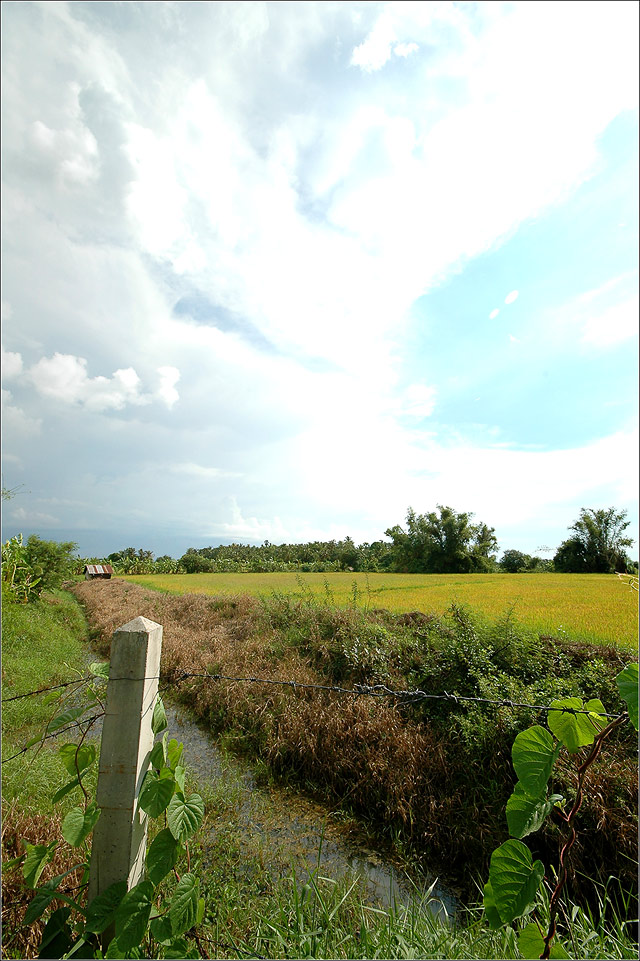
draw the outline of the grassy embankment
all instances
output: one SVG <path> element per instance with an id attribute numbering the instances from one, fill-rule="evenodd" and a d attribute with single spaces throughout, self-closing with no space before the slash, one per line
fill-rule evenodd
<path id="1" fill-rule="evenodd" d="M 370 609 L 383 608 L 396 613 L 423 611 L 444 614 L 452 602 L 469 605 L 473 610 L 491 618 L 499 618 L 512 606 L 519 622 L 530 630 L 559 637 L 566 636 L 599 644 L 604 641 L 634 651 L 638 643 L 637 598 L 613 575 L 540 574 L 440 575 L 361 573 L 302 574 L 288 573 L 258 574 L 251 573 L 221 574 L 164 575 L 132 575 L 126 579 L 157 590 L 181 594 L 233 595 L 242 594 L 267 597 L 275 592 L 288 593 L 299 591 L 301 584 L 322 601 L 326 596 L 327 586 L 337 606 L 353 604 L 354 584 L 357 588 L 357 603 Z"/>
<path id="2" fill-rule="evenodd" d="M 435 820 L 449 819 L 439 825 L 433 840 L 448 832 L 454 852 L 464 845 L 469 805 L 480 816 L 475 833 L 486 832 L 486 812 L 479 807 L 475 790 L 456 811 L 459 765 L 447 770 L 450 746 L 435 732 L 428 736 L 424 717 L 408 718 L 381 704 L 355 700 L 348 709 L 305 695 L 296 705 L 289 696 L 235 686 L 198 688 L 188 681 L 184 696 L 219 728 L 234 728 L 248 749 L 261 750 L 276 769 L 318 786 L 331 762 L 339 777 L 329 779 L 325 790 L 333 797 L 350 784 L 355 809 L 362 808 L 362 791 L 373 805 L 367 814 L 385 824 L 384 795 L 391 806 L 386 825 L 410 837 L 425 825 L 419 810 L 414 831 L 410 806 L 427 803 Z M 265 608 L 251 601 L 163 597 L 120 582 L 79 585 L 98 642 L 105 651 L 112 629 L 141 613 L 165 624 L 164 672 L 218 665 L 227 669 L 269 670 L 300 678 L 361 675 L 364 667 L 378 677 L 382 666 L 367 666 L 367 658 L 378 658 L 371 641 L 385 654 L 419 653 L 421 645 L 441 672 L 442 643 L 456 656 L 449 660 L 449 679 L 462 652 L 465 665 L 478 646 L 468 621 L 411 623 L 352 614 L 280 597 Z M 464 929 L 449 929 L 433 922 L 416 908 L 390 915 L 371 911 L 343 887 L 317 879 L 304 888 L 274 882 L 257 855 L 253 860 L 240 847 L 234 825 L 234 792 L 226 783 L 207 790 L 207 827 L 216 827 L 202 872 L 209 903 L 202 944 L 215 958 L 260 954 L 266 957 L 518 957 L 512 937 L 485 932 L 476 924 Z M 69 596 L 62 594 L 26 607 L 3 605 L 4 696 L 71 677 L 73 668 L 84 671 L 83 622 Z M 16 853 L 16 836 L 43 843 L 58 831 L 46 797 L 65 777 L 50 747 L 45 747 L 32 765 L 20 760 L 4 765 L 4 857 Z M 605 816 L 603 845 L 619 844 L 621 854 L 630 846 L 625 818 L 633 818 L 633 791 L 623 741 L 608 758 L 609 770 L 596 773 L 603 802 L 587 813 L 587 823 L 606 814 L 612 789 L 626 795 L 615 812 L 619 832 Z M 628 936 L 597 930 L 580 912 L 572 929 L 579 957 L 634 957 L 634 947 Z M 2 718 L 8 734 L 3 746 L 5 758 L 42 727 L 52 707 L 40 707 L 33 698 L 8 706 Z M 15 871 L 4 874 L 4 956 L 33 957 L 34 936 L 10 940 L 29 896 L 21 893 Z M 454 805 L 445 795 L 439 809 L 425 779 L 414 782 L 412 799 L 402 794 L 407 778 L 384 785 L 390 762 L 407 763 L 409 783 L 423 765 L 435 791 L 446 793 L 450 774 Z M 467 756 L 466 737 L 473 741 L 477 721 L 466 715 L 467 726 L 442 716 L 446 728 L 452 728 L 454 747 Z M 592 672 L 600 679 L 617 668 L 617 655 L 605 650 Z M 519 648 L 524 640 L 505 625 L 501 627 L 503 647 Z M 483 772 L 496 788 L 509 763 L 503 756 L 494 772 Z M 580 647 L 574 645 L 561 655 L 579 663 Z M 593 693 L 593 678 L 580 671 L 580 684 Z M 69 865 L 60 857 L 47 873 L 58 873 Z M 596 687 L 610 709 L 609 684 Z M 467 777 L 467 788 L 483 773 L 477 766 Z M 343 753 L 348 740 L 363 757 Z M 312 636 L 315 646 L 305 652 L 303 640 Z M 490 829 L 484 838 L 487 854 L 492 844 Z M 478 864 L 477 852 L 469 851 L 469 863 Z M 319 727 L 308 726 L 312 715 L 318 715 Z M 480 733 L 479 754 L 489 730 Z M 495 746 L 502 753 L 502 730 Z M 460 826 L 463 838 L 453 838 Z"/>
<path id="3" fill-rule="evenodd" d="M 561 695 L 599 696 L 611 713 L 623 709 L 613 680 L 630 656 L 606 642 L 597 648 L 565 637 L 542 636 L 517 624 L 509 615 L 498 621 L 483 621 L 456 607 L 445 617 L 343 609 L 310 596 L 277 595 L 267 599 L 179 596 L 149 591 L 127 580 L 76 585 L 99 643 L 105 652 L 114 628 L 139 613 L 164 625 L 163 670 L 169 678 L 184 670 L 325 684 L 387 683 L 394 688 L 544 704 Z M 180 683 L 175 690 L 213 730 L 226 736 L 236 748 L 260 757 L 274 773 L 317 793 L 334 805 L 343 803 L 387 837 L 407 847 L 418 861 L 446 864 L 472 892 L 474 877 L 486 872 L 489 853 L 506 838 L 504 807 L 515 780 L 510 760 L 513 737 L 539 718 L 527 710 L 436 700 L 400 707 L 382 700 L 193 678 Z M 574 850 L 575 862 L 585 874 L 596 870 L 622 878 L 628 888 L 636 887 L 637 817 L 635 738 L 627 730 L 613 741 L 593 773 L 591 786 L 581 812 L 582 831 Z M 553 864 L 557 856 L 558 828 L 551 823 L 535 840 L 538 854 Z M 565 764 L 554 788 L 572 797 L 574 776 Z M 573 879 L 576 896 L 584 889 Z"/>

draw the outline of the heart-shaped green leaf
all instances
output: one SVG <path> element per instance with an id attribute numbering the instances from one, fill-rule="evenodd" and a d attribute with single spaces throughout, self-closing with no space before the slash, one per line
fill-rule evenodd
<path id="1" fill-rule="evenodd" d="M 576 711 L 581 712 L 586 710 L 581 698 L 575 697 L 554 700 L 551 704 L 547 721 L 549 728 L 553 733 L 565 746 L 569 752 L 574 753 L 584 746 L 592 744 L 598 731 L 595 725 L 586 713 L 572 713 Z"/>
<path id="2" fill-rule="evenodd" d="M 123 880 L 112 884 L 92 900 L 88 906 L 86 924 L 86 932 L 102 933 L 114 919 L 115 913 L 127 891 L 127 882 Z"/>
<path id="3" fill-rule="evenodd" d="M 139 807 L 152 817 L 157 817 L 166 809 L 173 796 L 175 785 L 173 778 L 163 778 L 152 772 L 147 772 L 139 796 Z"/>
<path id="4" fill-rule="evenodd" d="M 502 926 L 502 921 L 497 911 L 491 883 L 487 882 L 484 886 L 483 895 L 483 902 L 486 920 L 490 928 L 495 930 Z"/>
<path id="5" fill-rule="evenodd" d="M 554 763 L 558 755 L 558 748 L 554 749 L 553 739 L 547 730 L 538 724 L 517 735 L 512 746 L 512 759 L 514 768 L 520 782 L 529 795 L 537 796 L 545 790 Z"/>
<path id="6" fill-rule="evenodd" d="M 204 816 L 204 803 L 201 797 L 194 793 L 187 800 L 182 792 L 177 792 L 172 798 L 167 810 L 167 822 L 170 830 L 176 840 L 183 841 L 197 830 Z"/>
<path id="7" fill-rule="evenodd" d="M 84 743 L 80 745 L 68 743 L 59 748 L 58 752 L 64 766 L 70 775 L 77 776 L 78 771 L 83 772 L 95 762 L 96 754 L 96 748 L 94 744 Z"/>
<path id="8" fill-rule="evenodd" d="M 196 921 L 198 907 L 199 881 L 194 874 L 184 874 L 176 887 L 169 908 L 169 916 L 171 921 L 173 937 L 177 937 L 192 927 Z"/>
<path id="9" fill-rule="evenodd" d="M 127 951 L 139 945 L 144 937 L 149 919 L 155 890 L 154 885 L 149 881 L 142 881 L 125 894 L 115 913 L 115 935 L 119 946 L 122 950 Z"/>
<path id="10" fill-rule="evenodd" d="M 626 666 L 623 670 L 616 678 L 616 682 L 621 697 L 626 703 L 629 717 L 635 729 L 638 730 L 638 684 L 639 672 L 637 663 L 633 663 Z"/>
<path id="11" fill-rule="evenodd" d="M 79 847 L 92 831 L 100 815 L 100 810 L 93 801 L 87 808 L 86 811 L 81 807 L 77 807 L 70 810 L 65 817 L 62 824 L 61 831 L 63 837 L 72 847 Z"/>
<path id="12" fill-rule="evenodd" d="M 544 875 L 544 866 L 539 860 L 533 863 L 530 851 L 521 841 L 510 839 L 495 850 L 491 856 L 489 878 L 497 911 L 503 923 L 510 923 L 518 917 L 528 914 L 535 906 L 536 893 Z"/>
<path id="13" fill-rule="evenodd" d="M 506 814 L 509 831 L 512 837 L 521 838 L 539 829 L 553 807 L 553 801 L 547 798 L 546 792 L 534 797 L 530 796 L 523 786 L 521 782 L 517 782 L 513 792 L 506 805 Z"/>
<path id="14" fill-rule="evenodd" d="M 517 938 L 518 948 L 523 958 L 529 961 L 534 961 L 540 958 L 544 950 L 544 939 L 535 923 L 529 922 L 519 934 Z"/>
<path id="15" fill-rule="evenodd" d="M 168 724 L 165 710 L 162 698 L 158 695 L 155 704 L 152 719 L 152 729 L 154 736 L 167 728 Z"/>
<path id="16" fill-rule="evenodd" d="M 151 881 L 156 885 L 168 874 L 176 864 L 180 847 L 178 842 L 174 837 L 169 829 L 164 829 L 158 834 L 149 847 L 147 854 L 147 872 Z"/>
<path id="17" fill-rule="evenodd" d="M 24 846 L 26 851 L 26 857 L 22 866 L 22 872 L 26 885 L 31 888 L 35 888 L 39 878 L 45 866 L 53 857 L 59 841 L 55 840 L 48 845 L 34 845 L 28 842 L 24 842 Z"/>

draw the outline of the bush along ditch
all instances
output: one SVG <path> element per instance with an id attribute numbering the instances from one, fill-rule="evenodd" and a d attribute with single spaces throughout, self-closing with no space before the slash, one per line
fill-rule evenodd
<path id="1" fill-rule="evenodd" d="M 416 866 L 441 874 L 469 901 L 477 895 L 476 880 L 487 875 L 490 852 L 504 840 L 504 809 L 514 785 L 510 756 L 514 737 L 531 723 L 532 712 L 517 703 L 544 705 L 566 696 L 588 700 L 596 691 L 612 713 L 624 710 L 615 679 L 629 658 L 613 645 L 588 646 L 565 637 L 541 637 L 522 628 L 510 613 L 498 622 L 487 622 L 455 604 L 445 617 L 423 612 L 395 615 L 385 611 L 347 610 L 309 597 L 276 595 L 261 602 L 251 598 L 165 595 L 125 581 L 75 584 L 72 591 L 84 605 L 98 651 L 105 656 L 115 627 L 139 614 L 163 624 L 162 676 L 176 697 L 237 752 L 261 758 L 272 774 L 360 817 L 375 834 L 379 843 L 396 843 Z M 636 743 L 627 726 L 616 729 L 607 740 L 606 764 L 599 758 L 590 769 L 591 788 L 581 806 L 581 834 L 574 844 L 567 883 L 573 899 L 583 905 L 592 895 L 578 877 L 598 869 L 603 885 L 610 875 L 619 878 L 624 891 L 637 890 L 637 774 Z M 184 676 L 185 672 L 274 679 L 348 687 L 381 683 L 395 689 L 513 701 L 514 707 L 447 699 L 393 702 L 389 699 L 346 696 L 326 692 Z M 560 824 L 548 817 L 536 836 L 537 856 L 552 864 L 557 852 Z M 561 752 L 555 767 L 555 790 L 570 797 L 574 778 L 567 752 Z"/>
<path id="2" fill-rule="evenodd" d="M 127 891 L 127 880 L 116 881 L 87 903 L 92 833 L 101 813 L 87 785 L 98 756 L 96 746 L 87 738 L 93 724 L 103 711 L 104 684 L 108 677 L 109 663 L 91 664 L 92 681 L 85 689 L 79 705 L 55 712 L 41 735 L 27 744 L 25 750 L 73 726 L 81 733 L 78 741 L 63 744 L 56 752 L 69 778 L 50 798 L 55 805 L 72 792 L 82 792 L 82 802 L 68 810 L 60 825 L 60 836 L 44 844 L 21 841 L 22 853 L 2 865 L 5 873 L 20 870 L 24 885 L 35 892 L 22 921 L 23 927 L 37 926 L 41 932 L 38 948 L 40 958 L 196 958 L 207 955 L 200 950 L 195 929 L 203 920 L 206 903 L 199 893 L 199 879 L 190 869 L 189 839 L 198 829 L 204 817 L 204 803 L 200 795 L 185 793 L 185 768 L 182 762 L 183 744 L 168 737 L 166 716 L 162 700 L 158 695 L 151 726 L 155 735 L 163 734 L 161 740 L 156 740 L 150 756 L 150 766 L 142 785 L 138 800 L 139 807 L 151 820 L 160 819 L 162 824 L 146 851 L 146 877 Z M 61 859 L 71 867 L 41 883 L 46 866 Z M 53 691 L 45 695 L 52 702 L 61 699 L 62 692 Z M 177 867 L 186 860 L 187 869 L 179 876 Z M 73 886 L 63 883 L 72 878 Z"/>
<path id="3" fill-rule="evenodd" d="M 575 822 L 588 786 L 588 773 L 607 740 L 617 728 L 630 722 L 638 731 L 638 664 L 626 666 L 616 679 L 621 696 L 627 704 L 627 711 L 606 724 L 605 710 L 600 700 L 592 699 L 584 704 L 580 698 L 566 698 L 552 701 L 547 718 L 548 730 L 538 724 L 517 735 L 512 748 L 513 767 L 519 779 L 505 809 L 510 837 L 491 854 L 489 878 L 484 887 L 484 904 L 486 920 L 492 929 L 511 924 L 517 919 L 526 917 L 535 911 L 538 892 L 545 879 L 545 867 L 539 859 L 534 861 L 530 850 L 520 839 L 539 830 L 547 817 L 553 813 L 560 819 L 564 831 L 559 856 L 559 865 L 549 903 L 549 916 L 546 931 L 536 919 L 524 925 L 518 936 L 517 943 L 523 958 L 559 959 L 571 957 L 564 945 L 556 939 L 560 901 L 567 878 L 567 863 L 577 835 Z M 576 789 L 573 803 L 556 793 L 549 793 L 549 782 L 561 750 L 575 756 Z"/>

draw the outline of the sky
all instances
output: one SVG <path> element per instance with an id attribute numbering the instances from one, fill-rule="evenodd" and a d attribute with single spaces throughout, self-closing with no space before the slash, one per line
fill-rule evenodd
<path id="1" fill-rule="evenodd" d="M 638 4 L 634 2 L 146 2 L 46 2 L 2 3 L 2 481 L 17 494 L 3 503 L 3 533 L 75 541 L 82 556 L 102 556 L 131 545 L 178 557 L 188 548 L 233 541 L 283 543 L 351 536 L 357 543 L 382 539 L 387 528 L 443 503 L 495 528 L 500 547 L 551 557 L 583 507 L 626 509 L 637 558 L 638 148 Z"/>

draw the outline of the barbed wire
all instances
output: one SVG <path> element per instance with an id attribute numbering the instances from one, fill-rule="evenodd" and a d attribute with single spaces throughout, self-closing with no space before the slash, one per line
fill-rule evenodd
<path id="1" fill-rule="evenodd" d="M 37 741 L 32 742 L 10 757 L 2 759 L 2 764 L 15 759 L 25 754 L 27 750 L 37 745 L 41 745 L 46 739 L 54 738 L 78 727 L 83 728 L 86 724 L 90 727 L 100 718 L 104 716 L 105 712 L 103 711 L 92 716 L 78 719 L 68 726 L 43 735 L 42 737 L 38 737 Z"/>
<path id="2" fill-rule="evenodd" d="M 5 703 L 32 696 L 43 693 L 47 693 L 51 691 L 67 687 L 76 684 L 81 684 L 96 678 L 93 675 L 86 678 L 81 678 L 61 683 L 29 692 L 8 697 L 2 699 L 1 703 Z"/>
<path id="3" fill-rule="evenodd" d="M 507 698 L 495 699 L 456 694 L 445 691 L 441 693 L 430 693 L 420 689 L 393 689 L 382 683 L 372 685 L 356 684 L 350 689 L 336 685 L 325 685 L 299 681 L 247 676 L 236 676 L 207 672 L 194 672 L 178 670 L 172 676 L 154 675 L 139 677 L 126 676 L 109 680 L 164 680 L 163 691 L 192 678 L 210 680 L 269 685 L 288 688 L 294 691 L 301 690 L 312 690 L 358 697 L 365 696 L 380 698 L 392 697 L 401 705 L 416 703 L 426 700 L 441 700 L 456 704 L 462 702 L 485 704 L 500 707 L 546 712 L 555 711 L 575 715 L 583 714 L 588 715 L 595 713 L 610 720 L 618 719 L 625 716 L 626 712 L 617 714 L 561 705 L 556 707 L 517 701 Z M 65 686 L 63 683 L 49 689 L 45 688 L 4 699 L 3 702 L 36 695 Z M 97 676 L 92 676 L 67 683 L 69 684 L 95 680 Z"/>

